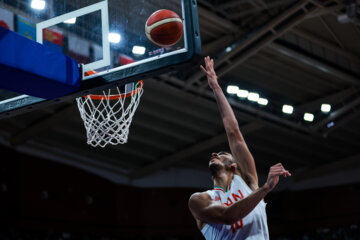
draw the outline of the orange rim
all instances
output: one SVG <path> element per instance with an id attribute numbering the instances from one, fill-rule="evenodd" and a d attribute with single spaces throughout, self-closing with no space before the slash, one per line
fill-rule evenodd
<path id="1" fill-rule="evenodd" d="M 89 76 L 97 73 L 99 72 L 93 71 L 95 70 L 91 70 L 84 73 L 85 76 Z"/>
<path id="2" fill-rule="evenodd" d="M 86 98 L 91 98 L 93 100 L 117 100 L 121 98 L 122 99 L 129 97 L 138 93 L 143 87 L 143 81 L 139 79 L 138 84 L 140 84 L 140 86 L 136 88 L 138 89 L 132 91 L 125 94 L 126 93 L 115 95 L 110 95 L 106 96 L 102 95 L 88 95 L 82 97 Z"/>

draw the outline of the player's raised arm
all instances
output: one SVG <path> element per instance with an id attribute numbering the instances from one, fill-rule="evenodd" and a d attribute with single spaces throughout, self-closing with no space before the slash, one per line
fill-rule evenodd
<path id="1" fill-rule="evenodd" d="M 229 144 L 232 154 L 236 161 L 242 177 L 252 190 L 258 189 L 258 178 L 257 174 L 254 160 L 246 144 L 242 135 L 237 121 L 235 117 L 234 113 L 223 92 L 220 86 L 219 86 L 217 77 L 214 68 L 214 61 L 209 57 L 205 57 L 205 68 L 202 66 L 200 66 L 203 71 L 207 76 L 209 86 L 213 90 L 218 106 L 228 138 Z"/>

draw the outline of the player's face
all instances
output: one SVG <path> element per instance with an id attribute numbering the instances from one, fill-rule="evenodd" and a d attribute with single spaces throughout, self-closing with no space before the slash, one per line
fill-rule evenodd
<path id="1" fill-rule="evenodd" d="M 225 168 L 225 169 L 230 168 L 231 163 L 233 163 L 232 156 L 232 155 L 226 152 L 220 152 L 218 153 L 212 153 L 210 159 L 209 164 L 209 168 L 213 175 L 218 171 Z"/>

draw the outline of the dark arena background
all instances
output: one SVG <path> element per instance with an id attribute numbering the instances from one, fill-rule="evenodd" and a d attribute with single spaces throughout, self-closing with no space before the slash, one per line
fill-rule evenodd
<path id="1" fill-rule="evenodd" d="M 280 162 L 293 174 L 290 178 L 282 179 L 276 188 L 265 197 L 269 231 L 271 240 L 330 240 L 334 239 L 353 240 L 360 239 L 360 10 L 360 0 L 192 0 L 197 7 L 203 58 L 210 55 L 215 61 L 219 82 L 233 109 L 247 144 L 255 159 L 260 187 L 265 183 L 270 166 Z M 86 132 L 74 98 L 35 109 L 28 109 L 22 113 L 0 119 L 0 239 L 11 240 L 46 239 L 113 240 L 128 239 L 163 240 L 204 239 L 197 227 L 188 207 L 188 200 L 192 193 L 213 188 L 208 165 L 211 152 L 229 151 L 226 134 L 215 99 L 204 75 L 199 66 L 204 63 L 202 59 L 184 69 L 176 69 L 144 79 L 144 92 L 131 124 L 127 144 L 94 148 L 86 143 Z M 76 7 L 77 0 L 0 0 L 0 25 L 30 38 L 34 25 L 28 24 L 24 29 L 25 19 L 36 23 L 50 18 L 32 5 L 32 1 L 45 2 L 46 6 L 56 12 L 60 5 Z M 59 25 L 57 30 L 63 40 L 60 49 L 80 62 L 96 58 L 91 31 L 83 30 L 93 23 L 79 20 L 76 26 Z M 143 55 L 133 52 L 130 44 L 112 45 L 111 59 L 120 67 L 127 58 L 133 61 L 170 52 L 170 48 L 155 47 L 149 42 Z M 180 0 L 156 0 L 156 7 L 180 5 Z M 117 10 L 121 1 L 109 1 L 109 9 Z M 145 35 L 145 22 L 133 30 Z M 133 38 L 130 34 L 121 37 L 121 42 Z M 145 0 L 140 2 L 148 9 L 150 3 Z M 77 38 L 83 41 L 74 48 Z M 7 100 L 1 93 L 0 103 Z M 240 91 L 234 95 L 231 86 Z M 85 51 L 83 42 L 90 43 Z"/>

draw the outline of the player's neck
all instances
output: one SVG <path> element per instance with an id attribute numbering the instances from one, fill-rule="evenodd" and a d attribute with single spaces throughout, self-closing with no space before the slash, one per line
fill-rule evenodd
<path id="1" fill-rule="evenodd" d="M 214 188 L 218 188 L 224 190 L 222 191 L 226 192 L 233 178 L 233 173 L 229 172 L 222 172 L 213 178 Z"/>

